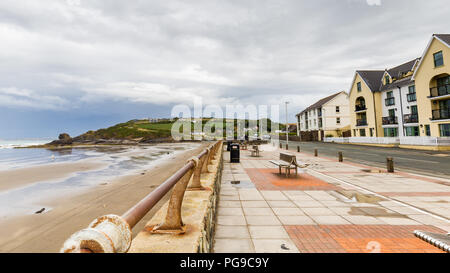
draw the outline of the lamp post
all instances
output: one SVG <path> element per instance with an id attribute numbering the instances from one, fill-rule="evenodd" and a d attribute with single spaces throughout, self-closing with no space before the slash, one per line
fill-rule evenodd
<path id="1" fill-rule="evenodd" d="M 288 127 L 288 111 L 287 107 L 289 103 L 288 101 L 285 102 L 286 118 L 286 142 L 287 148 L 289 143 L 288 136 L 288 130 L 289 132 Z"/>

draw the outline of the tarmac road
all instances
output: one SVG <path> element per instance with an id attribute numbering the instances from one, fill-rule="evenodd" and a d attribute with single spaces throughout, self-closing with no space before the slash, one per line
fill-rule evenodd
<path id="1" fill-rule="evenodd" d="M 289 141 L 289 150 L 296 150 L 299 144 L 302 152 L 313 153 L 314 149 L 318 149 L 319 156 L 322 155 L 329 157 L 337 157 L 339 151 L 343 152 L 344 160 L 352 162 L 364 164 L 376 167 L 386 167 L 386 157 L 393 157 L 396 169 L 404 171 L 408 171 L 420 174 L 426 174 L 450 179 L 450 151 L 427 151 L 408 149 L 376 147 L 372 146 L 344 144 L 317 142 L 299 142 Z M 284 147 L 286 141 L 281 141 Z"/>

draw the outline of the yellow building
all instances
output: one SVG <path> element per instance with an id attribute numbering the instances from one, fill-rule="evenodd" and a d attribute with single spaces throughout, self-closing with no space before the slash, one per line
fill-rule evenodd
<path id="1" fill-rule="evenodd" d="M 420 123 L 420 136 L 450 137 L 450 34 L 434 34 L 424 52 L 413 77 L 416 83 L 416 93 L 418 105 L 418 111 Z"/>
<path id="2" fill-rule="evenodd" d="M 450 150 L 450 34 L 434 34 L 430 40 L 427 47 L 421 57 L 390 69 L 380 70 L 359 70 L 355 72 L 349 94 L 351 137 L 347 139 L 334 139 L 329 141 L 390 146 L 396 146 L 408 148 Z"/>
<path id="3" fill-rule="evenodd" d="M 353 137 L 381 137 L 383 136 L 381 124 L 382 119 L 381 114 L 381 95 L 378 91 L 381 84 L 381 79 L 385 71 L 383 70 L 369 70 L 363 71 L 356 71 L 350 90 L 349 97 L 351 133 Z"/>

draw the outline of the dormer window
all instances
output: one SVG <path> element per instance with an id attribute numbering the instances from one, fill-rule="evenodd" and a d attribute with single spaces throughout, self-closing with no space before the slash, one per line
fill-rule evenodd
<path id="1" fill-rule="evenodd" d="M 361 82 L 358 82 L 357 85 L 357 91 L 360 92 L 361 92 L 362 88 L 361 87 Z"/>
<path id="2" fill-rule="evenodd" d="M 385 85 L 391 84 L 390 83 L 390 78 L 387 74 L 385 77 Z"/>

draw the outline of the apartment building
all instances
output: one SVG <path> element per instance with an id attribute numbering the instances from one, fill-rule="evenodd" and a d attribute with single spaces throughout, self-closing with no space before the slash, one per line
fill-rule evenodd
<path id="1" fill-rule="evenodd" d="M 412 79 L 416 82 L 416 86 L 418 109 L 418 115 L 420 122 L 420 136 L 450 137 L 450 34 L 434 34 L 430 40 L 413 75 Z"/>
<path id="2" fill-rule="evenodd" d="M 351 138 L 346 140 L 331 140 L 354 143 L 392 145 L 407 147 L 428 149 L 432 146 L 445 150 L 450 149 L 450 34 L 434 34 L 430 40 L 427 47 L 421 57 L 389 69 L 379 70 L 359 70 L 355 72 L 351 86 L 349 95 Z"/>
<path id="3" fill-rule="evenodd" d="M 322 99 L 311 105 L 298 114 L 296 115 L 297 119 L 297 134 L 305 140 L 323 140 L 325 136 L 332 137 L 338 137 L 343 135 L 350 128 L 349 104 L 347 92 L 342 91 Z"/>

